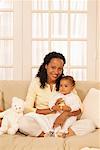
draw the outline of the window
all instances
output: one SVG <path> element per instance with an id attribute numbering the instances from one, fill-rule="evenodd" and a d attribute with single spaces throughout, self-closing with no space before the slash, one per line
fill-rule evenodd
<path id="1" fill-rule="evenodd" d="M 60 52 L 62 52 L 66 58 L 67 62 L 65 66 L 65 74 L 69 74 L 73 75 L 76 79 L 85 80 L 86 80 L 87 76 L 87 24 L 87 1 L 85 0 L 74 0 L 68 1 L 69 0 L 60 1 L 62 0 L 57 0 L 47 1 L 49 0 L 39 1 L 33 0 L 32 3 L 32 56 L 33 64 L 32 62 L 33 71 L 33 75 L 35 75 L 37 71 L 38 70 L 36 68 L 40 65 L 45 54 L 52 50 Z"/>
<path id="2" fill-rule="evenodd" d="M 8 1 L 7 2 L 3 1 L 0 1 L 0 78 L 3 79 L 12 79 L 13 77 L 13 3 Z"/>
<path id="3" fill-rule="evenodd" d="M 1 0 L 0 3 L 0 19 L 0 79 L 31 79 L 37 72 L 39 67 L 42 62 L 43 58 L 48 52 L 53 51 L 61 52 L 66 58 L 67 62 L 64 68 L 64 73 L 69 74 L 74 76 L 76 80 L 96 80 L 96 73 L 95 75 L 96 68 L 96 1 L 86 0 L 42 0 L 16 1 L 18 0 L 13 1 L 9 0 Z"/>
<path id="4" fill-rule="evenodd" d="M 16 0 L 15 1 L 11 0 L 0 0 L 0 79 L 5 80 L 21 79 L 22 77 L 22 3 L 20 0 L 20 2 Z"/>

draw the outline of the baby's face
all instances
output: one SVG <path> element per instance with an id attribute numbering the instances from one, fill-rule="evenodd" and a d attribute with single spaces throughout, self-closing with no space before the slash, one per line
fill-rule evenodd
<path id="1" fill-rule="evenodd" d="M 70 81 L 66 79 L 62 79 L 60 82 L 60 86 L 59 89 L 60 93 L 64 94 L 64 95 L 68 94 L 72 91 L 74 87 L 71 82 L 72 81 Z"/>

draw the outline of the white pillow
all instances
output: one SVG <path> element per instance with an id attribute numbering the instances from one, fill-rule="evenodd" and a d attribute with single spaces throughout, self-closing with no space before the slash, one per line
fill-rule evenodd
<path id="1" fill-rule="evenodd" d="M 83 102 L 83 106 L 84 110 L 82 115 L 81 118 L 82 119 L 86 119 L 84 118 L 91 119 L 98 129 L 99 127 L 100 129 L 100 90 L 94 89 L 96 88 L 91 88 L 88 93 Z"/>

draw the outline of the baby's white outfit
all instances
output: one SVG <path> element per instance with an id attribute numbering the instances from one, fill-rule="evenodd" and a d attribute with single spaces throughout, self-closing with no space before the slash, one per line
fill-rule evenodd
<path id="1" fill-rule="evenodd" d="M 67 119 L 64 124 L 62 128 L 61 127 L 61 126 L 58 127 L 54 129 L 52 128 L 53 126 L 53 124 L 56 119 L 62 112 L 60 113 L 61 112 L 57 112 L 53 114 L 46 115 L 38 114 L 34 112 L 29 112 L 31 113 L 26 114 L 26 116 L 29 116 L 36 120 L 39 124 L 42 130 L 46 133 L 49 133 L 47 132 L 52 131 L 56 133 L 59 132 L 66 133 L 68 132 L 68 128 L 76 121 L 77 117 L 75 116 L 73 116 Z M 57 99 L 61 98 L 63 99 L 65 104 L 69 106 L 71 109 L 71 111 L 75 111 L 79 109 L 80 107 L 81 109 L 80 99 L 77 94 L 75 94 L 72 92 L 66 95 L 64 95 L 58 92 L 54 92 L 53 96 L 51 97 L 52 99 L 49 103 L 49 107 L 52 108 L 55 104 L 57 100 Z"/>
<path id="2" fill-rule="evenodd" d="M 78 98 L 78 95 L 77 95 L 72 92 L 70 93 L 65 95 L 60 93 L 56 94 L 54 94 L 53 99 L 53 100 L 49 102 L 49 107 L 52 108 L 55 104 L 57 100 L 57 99 L 62 98 L 65 104 L 66 105 L 70 107 L 71 109 L 71 111 L 75 111 L 81 108 L 79 96 Z M 72 116 L 67 119 L 66 120 L 62 128 L 60 127 L 62 126 L 58 126 L 57 128 L 54 129 L 55 134 L 57 132 L 68 133 L 68 128 L 76 121 L 77 117 L 78 116 Z M 52 123 L 53 124 L 55 120 L 62 112 L 61 113 L 59 112 L 55 113 L 57 114 L 53 114 L 55 115 L 51 117 L 50 120 Z"/>

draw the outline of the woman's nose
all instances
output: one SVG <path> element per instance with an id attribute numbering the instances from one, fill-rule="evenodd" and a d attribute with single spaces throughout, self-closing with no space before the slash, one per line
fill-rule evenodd
<path id="1" fill-rule="evenodd" d="M 57 68 L 55 71 L 55 74 L 59 74 L 59 70 Z"/>

